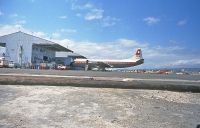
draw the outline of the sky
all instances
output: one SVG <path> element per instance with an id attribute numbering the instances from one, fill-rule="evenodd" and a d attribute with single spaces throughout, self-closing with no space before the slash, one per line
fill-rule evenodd
<path id="1" fill-rule="evenodd" d="M 0 35 L 4 35 L 18 31 L 22 31 L 43 38 L 54 41 L 76 52 L 89 58 L 114 59 L 126 59 L 132 57 L 136 48 L 141 48 L 143 53 L 143 58 L 145 59 L 145 63 L 137 68 L 146 68 L 191 67 L 200 67 L 200 24 L 200 1 L 198 0 L 0 0 Z"/>

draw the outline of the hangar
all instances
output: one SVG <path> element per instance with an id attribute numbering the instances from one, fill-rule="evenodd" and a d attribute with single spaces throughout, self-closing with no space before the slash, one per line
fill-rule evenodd
<path id="1" fill-rule="evenodd" d="M 4 47 L 5 49 L 3 53 L 1 49 L 1 53 L 2 52 L 0 56 L 2 56 L 8 59 L 8 60 L 18 64 L 21 66 L 38 66 L 42 63 L 46 63 L 51 64 L 49 63 L 54 63 L 58 62 L 56 58 L 56 53 L 64 53 L 63 55 L 67 54 L 72 56 L 61 56 L 66 59 L 62 61 L 66 63 L 64 64 L 70 64 L 73 60 L 74 58 L 79 57 L 83 57 L 83 56 L 75 54 L 73 51 L 58 44 L 54 42 L 38 37 L 19 31 L 17 32 L 2 36 L 0 36 L 0 47 Z M 61 57 L 60 54 L 58 55 L 59 59 Z"/>

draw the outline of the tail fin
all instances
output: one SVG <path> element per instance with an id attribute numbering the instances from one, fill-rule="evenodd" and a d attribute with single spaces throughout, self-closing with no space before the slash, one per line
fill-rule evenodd
<path id="1" fill-rule="evenodd" d="M 135 53 L 134 58 L 137 60 L 143 59 L 142 54 L 142 50 L 139 48 L 138 48 Z"/>

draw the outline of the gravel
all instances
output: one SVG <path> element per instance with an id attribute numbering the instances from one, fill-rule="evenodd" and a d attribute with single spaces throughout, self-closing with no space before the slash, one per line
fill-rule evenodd
<path id="1" fill-rule="evenodd" d="M 156 90 L 123 89 L 101 88 L 91 88 L 59 86 L 42 86 L 4 85 L 0 85 L 0 127 L 3 128 L 75 128 L 124 128 L 173 128 L 195 128 L 200 122 L 200 93 L 180 92 L 176 92 Z"/>

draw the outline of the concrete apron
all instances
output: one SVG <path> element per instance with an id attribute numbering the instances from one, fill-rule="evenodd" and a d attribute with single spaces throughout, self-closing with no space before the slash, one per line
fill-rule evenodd
<path id="1" fill-rule="evenodd" d="M 0 84 L 13 85 L 39 85 L 60 86 L 69 86 L 84 87 L 105 88 L 112 88 L 133 89 L 140 89 L 161 90 L 175 91 L 182 92 L 195 92 L 199 93 L 200 91 L 200 80 L 196 81 L 197 80 L 190 80 L 170 79 L 146 79 L 132 78 L 112 77 L 100 77 L 80 76 L 71 76 L 51 75 L 46 75 L 26 74 L 0 74 Z"/>

